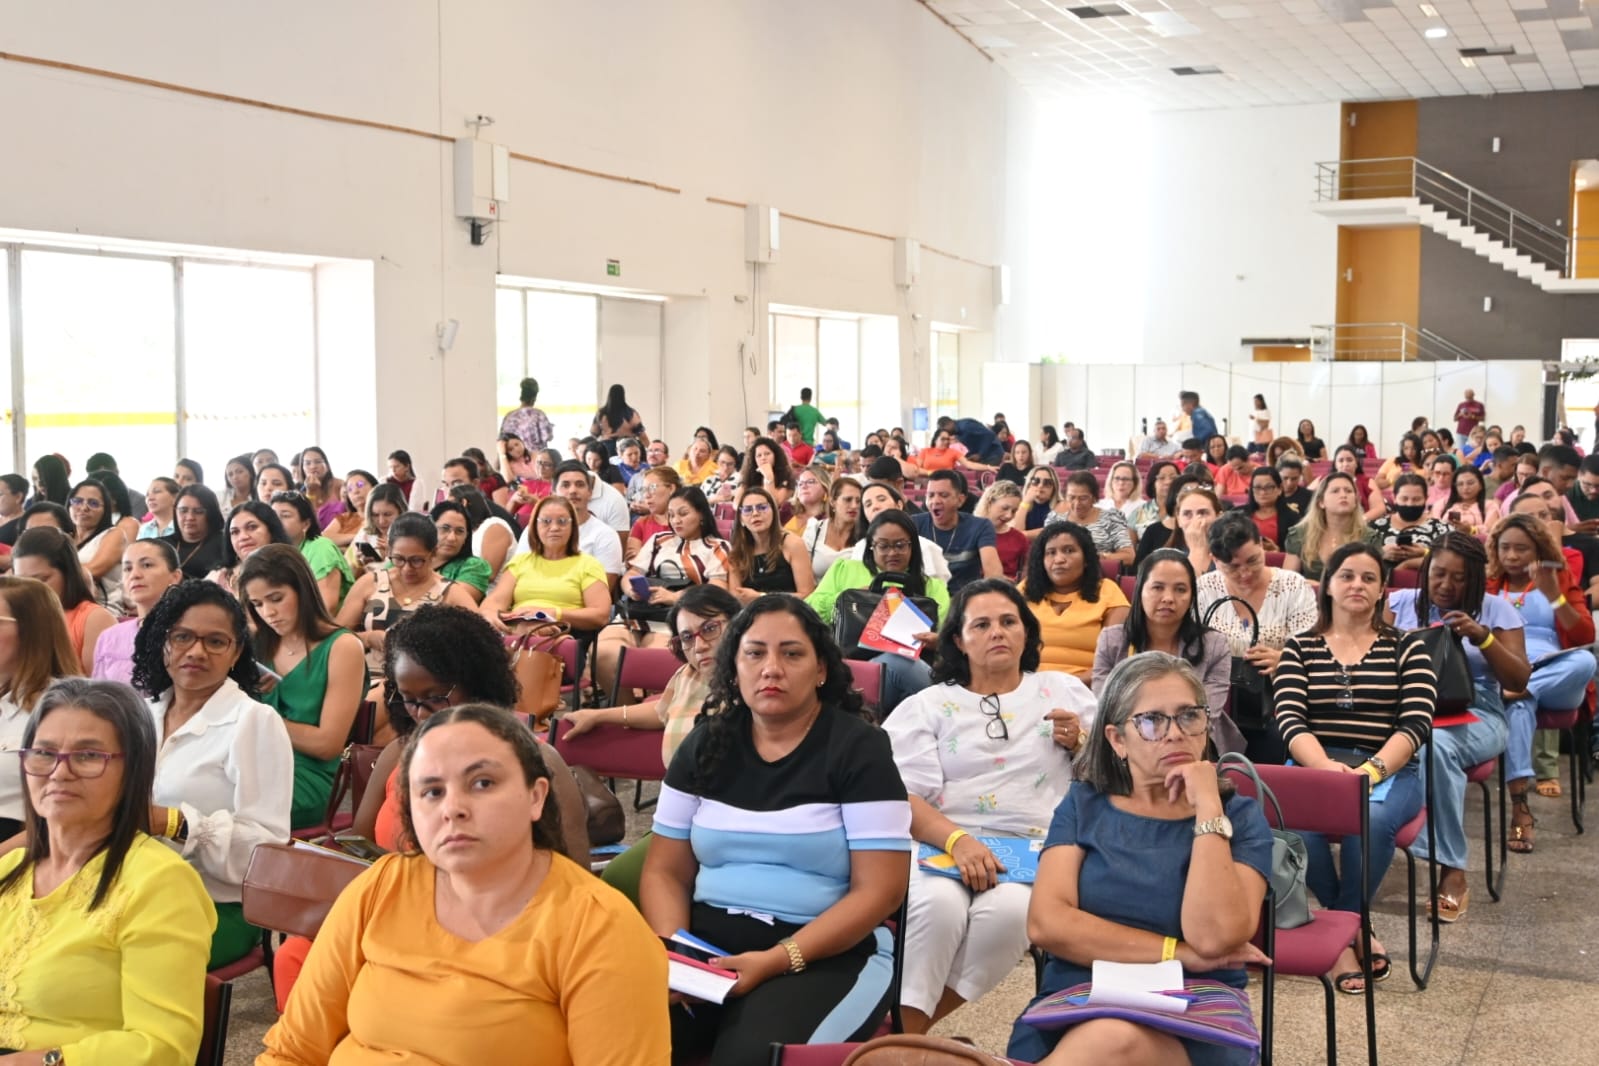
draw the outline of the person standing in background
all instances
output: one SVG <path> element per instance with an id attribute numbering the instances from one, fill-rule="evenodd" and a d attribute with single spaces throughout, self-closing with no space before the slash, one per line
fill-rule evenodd
<path id="1" fill-rule="evenodd" d="M 791 420 L 798 425 L 804 444 L 812 445 L 816 444 L 815 435 L 816 427 L 824 421 L 823 413 L 812 404 L 813 391 L 807 387 L 800 390 L 800 403 L 792 407 L 785 416 L 785 420 Z"/>
<path id="2" fill-rule="evenodd" d="M 1263 450 L 1276 436 L 1271 424 L 1273 418 L 1262 394 L 1255 394 L 1253 398 L 1253 406 L 1249 416 L 1254 425 L 1253 443 L 1258 447 L 1250 450 Z"/>
<path id="3" fill-rule="evenodd" d="M 1182 413 L 1188 417 L 1190 423 L 1189 436 L 1205 441 L 1218 433 L 1216 422 L 1210 412 L 1201 406 L 1198 392 L 1184 391 L 1179 396 Z"/>
<path id="4" fill-rule="evenodd" d="M 553 425 L 547 415 L 535 405 L 539 391 L 539 384 L 533 377 L 521 379 L 519 400 L 520 406 L 506 415 L 500 429 L 501 434 L 512 433 L 522 440 L 529 453 L 548 446 L 554 435 Z"/>
<path id="5" fill-rule="evenodd" d="M 1485 407 L 1475 399 L 1474 390 L 1468 388 L 1464 392 L 1464 399 L 1456 408 L 1453 416 L 1456 423 L 1456 434 L 1462 437 L 1467 437 L 1475 427 L 1485 419 Z"/>

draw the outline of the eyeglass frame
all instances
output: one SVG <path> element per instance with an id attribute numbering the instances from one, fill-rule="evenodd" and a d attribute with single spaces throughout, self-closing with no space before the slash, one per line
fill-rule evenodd
<path id="1" fill-rule="evenodd" d="M 170 630 L 163 639 L 163 647 L 174 652 L 183 653 L 198 643 L 206 654 L 214 656 L 222 655 L 238 645 L 237 639 L 231 635 L 224 637 L 220 634 L 211 634 L 207 636 L 228 641 L 225 646 L 214 648 L 207 646 L 207 638 L 186 630 Z M 184 639 L 178 639 L 180 633 Z"/>
<path id="2" fill-rule="evenodd" d="M 103 777 L 111 761 L 125 757 L 125 753 L 82 749 L 52 752 L 48 749 L 24 748 L 17 751 L 20 768 L 24 774 L 31 777 L 48 778 L 54 775 L 63 761 L 67 762 L 69 771 L 76 780 L 94 780 Z M 97 773 L 88 774 L 81 772 L 81 767 L 73 766 L 70 760 L 79 756 L 93 756 L 90 766 L 97 762 L 100 768 Z M 28 768 L 28 758 L 53 756 L 53 762 L 49 770 L 41 773 Z"/>
<path id="3" fill-rule="evenodd" d="M 1008 725 L 1004 719 L 999 693 L 982 696 L 980 702 L 980 711 L 987 720 L 985 724 L 985 733 L 990 740 L 1003 741 L 1009 741 Z M 1001 735 L 995 736 L 994 727 L 997 723 Z M 992 700 L 992 709 L 989 708 Z"/>
<path id="4" fill-rule="evenodd" d="M 400 695 L 397 690 L 389 694 L 386 701 L 391 704 L 400 704 L 414 719 L 418 710 L 425 707 L 432 713 L 436 713 L 450 706 L 450 702 L 460 684 L 452 684 L 448 690 L 441 696 L 435 696 L 414 700 L 409 700 Z"/>
<path id="5" fill-rule="evenodd" d="M 1144 742 L 1155 743 L 1162 741 L 1169 735 L 1171 728 L 1175 725 L 1182 736 L 1202 736 L 1208 731 L 1211 714 L 1209 706 L 1201 704 L 1191 704 L 1178 709 L 1178 715 L 1171 715 L 1156 711 L 1141 712 L 1128 717 L 1127 723 Z M 1193 712 L 1198 712 L 1199 729 L 1191 731 L 1182 726 L 1181 718 Z M 1159 722 L 1159 732 L 1152 736 L 1147 734 L 1141 722 L 1150 723 L 1153 729 L 1154 723 Z"/>
<path id="6" fill-rule="evenodd" d="M 698 628 L 675 634 L 668 640 L 668 648 L 675 655 L 686 656 L 687 650 L 703 638 L 708 643 L 724 630 L 729 621 L 725 618 L 714 618 L 706 621 Z"/>

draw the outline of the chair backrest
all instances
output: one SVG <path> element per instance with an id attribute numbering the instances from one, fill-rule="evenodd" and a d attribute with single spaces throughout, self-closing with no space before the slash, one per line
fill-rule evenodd
<path id="1" fill-rule="evenodd" d="M 617 692 L 612 692 L 612 705 L 618 705 L 618 691 L 623 690 L 642 690 L 651 694 L 663 691 L 667 683 L 683 664 L 669 650 L 662 648 L 624 648 L 620 650 L 617 671 Z"/>
<path id="2" fill-rule="evenodd" d="M 1390 574 L 1390 587 L 1396 589 L 1415 589 L 1419 587 L 1419 569 L 1411 568 L 1397 568 Z"/>
<path id="3" fill-rule="evenodd" d="M 641 780 L 661 780 L 666 770 L 661 755 L 662 740 L 660 731 L 624 729 L 616 725 L 603 725 L 595 727 L 575 738 L 569 738 L 570 723 L 563 718 L 556 718 L 552 723 L 549 736 L 551 745 L 570 766 L 586 766 L 600 776 Z"/>
<path id="4" fill-rule="evenodd" d="M 1121 573 L 1121 563 L 1117 560 L 1102 557 L 1101 562 L 1102 575 L 1106 578 L 1113 580 L 1118 579 Z"/>
<path id="5" fill-rule="evenodd" d="M 733 519 L 729 519 L 717 518 L 718 535 L 725 540 L 730 538 L 735 527 L 735 523 Z"/>
<path id="6" fill-rule="evenodd" d="M 1286 559 L 1286 553 L 1279 551 L 1265 553 L 1265 565 L 1269 567 L 1281 567 Z"/>
<path id="7" fill-rule="evenodd" d="M 1301 767 L 1256 764 L 1256 769 L 1265 785 L 1272 790 L 1282 811 L 1282 828 L 1340 837 L 1366 834 L 1369 811 L 1367 797 L 1370 780 L 1366 775 Z M 1253 781 L 1240 772 L 1228 768 L 1241 794 L 1258 798 Z M 1268 821 L 1275 823 L 1275 814 L 1269 803 L 1262 803 Z"/>
<path id="8" fill-rule="evenodd" d="M 862 692 L 864 701 L 868 707 L 875 711 L 881 707 L 881 685 L 882 665 L 872 661 L 845 660 L 851 672 L 854 686 Z"/>
<path id="9" fill-rule="evenodd" d="M 208 974 L 205 978 L 204 1010 L 202 1035 L 195 1066 L 223 1066 L 231 1004 L 232 984 Z"/>
<path id="10" fill-rule="evenodd" d="M 1130 574 L 1123 574 L 1118 579 L 1119 585 L 1124 595 L 1131 601 L 1135 594 L 1137 581 L 1136 575 Z"/>

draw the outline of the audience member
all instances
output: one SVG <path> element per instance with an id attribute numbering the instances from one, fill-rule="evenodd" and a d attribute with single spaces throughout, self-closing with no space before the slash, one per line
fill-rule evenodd
<path id="1" fill-rule="evenodd" d="M 1072 521 L 1051 524 L 1032 544 L 1022 591 L 1042 631 L 1042 665 L 1048 669 L 1068 673 L 1085 682 L 1091 675 L 1099 635 L 1105 627 L 1126 621 L 1130 606 L 1116 581 L 1103 575 L 1099 555 L 1090 531 Z"/>
<path id="2" fill-rule="evenodd" d="M 669 531 L 670 527 L 666 513 L 672 494 L 684 484 L 672 467 L 662 466 L 648 469 L 644 474 L 642 499 L 644 503 L 644 509 L 629 531 L 626 548 L 629 557 L 637 552 L 644 542 L 660 532 Z"/>
<path id="3" fill-rule="evenodd" d="M 996 474 L 996 479 L 1010 482 L 1019 487 L 1024 486 L 1029 472 L 1037 463 L 1031 443 L 1025 440 L 1015 440 L 1012 445 L 1006 459 L 1000 466 Z"/>
<path id="4" fill-rule="evenodd" d="M 353 538 L 345 554 L 346 561 L 351 565 L 352 573 L 386 566 L 388 550 L 387 535 L 392 523 L 407 510 L 407 501 L 398 485 L 391 482 L 375 487 L 368 496 L 363 527 Z"/>
<path id="5" fill-rule="evenodd" d="M 857 561 L 865 560 L 869 548 L 864 531 L 878 515 L 888 510 L 900 510 L 913 520 L 917 512 L 895 485 L 887 482 L 870 482 L 862 492 L 860 534 L 848 556 Z M 950 571 L 942 549 L 925 536 L 918 536 L 924 572 L 930 577 L 935 577 L 947 584 L 950 579 Z"/>
<path id="6" fill-rule="evenodd" d="M 621 539 L 610 524 L 590 510 L 595 484 L 591 474 L 575 461 L 566 461 L 558 468 L 554 493 L 569 504 L 576 524 L 579 550 L 597 561 L 606 575 L 612 598 L 616 595 L 625 566 Z M 533 550 L 532 542 L 537 536 L 536 527 L 530 522 L 528 528 L 523 531 L 511 556 L 512 560 Z"/>
<path id="7" fill-rule="evenodd" d="M 747 450 L 739 476 L 739 487 L 746 489 L 756 487 L 766 488 L 778 502 L 780 507 L 788 503 L 794 491 L 794 478 L 788 455 L 775 441 L 768 437 L 761 437 Z"/>
<path id="8" fill-rule="evenodd" d="M 1282 456 L 1277 462 L 1276 466 L 1281 477 L 1283 498 L 1288 507 L 1296 516 L 1296 522 L 1307 513 L 1313 499 L 1313 491 L 1304 484 L 1304 468 L 1300 457 L 1296 455 Z"/>
<path id="9" fill-rule="evenodd" d="M 323 525 L 323 533 L 341 550 L 347 548 L 364 525 L 366 503 L 371 491 L 377 484 L 376 476 L 366 470 L 352 469 L 347 474 L 343 482 L 341 504 L 340 508 L 323 507 L 330 519 Z"/>
<path id="10" fill-rule="evenodd" d="M 1325 566 L 1337 549 L 1348 543 L 1376 543 L 1377 535 L 1367 526 L 1359 505 L 1354 476 L 1335 471 L 1322 480 L 1308 514 L 1290 530 L 1284 545 L 1286 567 L 1299 571 L 1310 581 L 1320 581 Z"/>
<path id="11" fill-rule="evenodd" d="M 1181 473 L 1176 463 L 1164 460 L 1157 460 L 1150 465 L 1146 474 L 1142 501 L 1137 504 L 1127 516 L 1136 536 L 1141 539 L 1150 526 L 1163 521 L 1168 517 L 1167 508 L 1172 484 Z"/>
<path id="12" fill-rule="evenodd" d="M 1268 551 L 1280 551 L 1288 531 L 1298 522 L 1300 515 L 1291 508 L 1283 495 L 1283 479 L 1278 470 L 1270 466 L 1262 466 L 1254 470 L 1251 478 L 1248 498 L 1240 510 L 1254 522 Z"/>
<path id="13" fill-rule="evenodd" d="M 1105 478 L 1103 493 L 1095 506 L 1110 508 L 1120 512 L 1131 521 L 1131 514 L 1143 501 L 1137 465 L 1131 461 L 1123 460 L 1112 465 Z"/>
<path id="14" fill-rule="evenodd" d="M 1157 418 L 1154 423 L 1152 432 L 1142 440 L 1138 446 L 1136 457 L 1140 459 L 1170 459 L 1180 454 L 1182 449 L 1179 443 L 1169 437 L 1167 423 L 1162 419 Z M 1046 457 L 1045 461 L 1052 462 L 1052 457 Z"/>
<path id="15" fill-rule="evenodd" d="M 1489 494 L 1483 475 L 1476 467 L 1466 463 L 1453 472 L 1449 496 L 1434 511 L 1434 517 L 1445 520 L 1458 531 L 1481 538 L 1496 524 L 1500 516 L 1499 507 Z"/>
<path id="16" fill-rule="evenodd" d="M 1216 471 L 1215 487 L 1217 494 L 1226 497 L 1248 497 L 1254 468 L 1248 451 L 1242 446 L 1235 445 L 1228 448 L 1225 453 L 1225 461 Z"/>
<path id="17" fill-rule="evenodd" d="M 77 655 L 80 673 L 88 673 L 93 667 L 95 645 L 102 634 L 116 623 L 116 617 L 95 601 L 83 568 L 68 536 L 55 529 L 28 529 L 19 537 L 12 554 L 13 572 L 16 577 L 34 579 L 46 585 L 58 599 L 72 648 Z"/>
<path id="18" fill-rule="evenodd" d="M 1066 447 L 1061 450 L 1053 461 L 1055 467 L 1071 471 L 1092 471 L 1097 464 L 1097 458 L 1093 451 L 1087 447 L 1082 431 L 1074 427 L 1066 431 Z"/>
<path id="19" fill-rule="evenodd" d="M 739 517 L 732 534 L 727 566 L 728 588 L 742 604 L 767 593 L 791 593 L 804 597 L 815 589 L 816 579 L 805 544 L 800 536 L 779 524 L 775 499 L 763 487 L 742 490 L 738 507 Z M 820 484 L 813 472 L 803 471 L 800 476 L 801 482 L 808 476 L 815 483 Z"/>
<path id="20" fill-rule="evenodd" d="M 930 475 L 925 496 L 927 511 L 912 518 L 917 534 L 933 541 L 943 553 L 951 572 L 950 591 L 955 592 L 966 583 L 979 577 L 1000 577 L 1001 567 L 994 541 L 994 527 L 986 521 L 961 511 L 967 486 L 962 475 L 950 470 L 939 470 Z"/>
<path id="21" fill-rule="evenodd" d="M 1393 493 L 1394 511 L 1375 520 L 1369 525 L 1370 543 L 1379 548 L 1387 570 L 1419 569 L 1432 545 L 1449 533 L 1450 526 L 1435 517 L 1429 517 L 1426 503 L 1427 485 L 1420 475 L 1403 473 L 1395 479 Z"/>
<path id="22" fill-rule="evenodd" d="M 1097 643 L 1091 677 L 1093 691 L 1099 691 L 1115 666 L 1127 657 L 1148 651 L 1161 651 L 1187 661 L 1204 684 L 1212 719 L 1224 715 L 1229 695 L 1232 653 L 1226 636 L 1203 625 L 1199 611 L 1198 582 L 1191 562 L 1183 552 L 1165 547 L 1151 554 L 1138 568 L 1136 583 L 1125 622 L 1107 625 L 1102 629 Z"/>
<path id="23" fill-rule="evenodd" d="M 144 619 L 166 591 L 184 579 L 171 545 L 161 540 L 137 540 L 127 548 L 120 563 L 126 604 L 136 612 L 134 616 L 123 620 L 101 633 L 95 645 L 91 673 L 94 678 L 130 683 L 132 677 L 134 647 L 137 632 Z"/>
<path id="24" fill-rule="evenodd" d="M 0 753 L 10 754 L 20 749 L 30 716 L 45 690 L 56 680 L 84 673 L 76 649 L 72 646 L 57 598 L 40 581 L 17 577 L 0 577 L 0 686 Z M 22 775 L 13 767 L 0 767 L 0 852 L 24 841 L 12 839 L 22 830 L 25 801 Z"/>
<path id="25" fill-rule="evenodd" d="M 223 547 L 226 531 L 223 517 L 215 494 L 203 485 L 189 485 L 180 489 L 174 508 L 176 532 L 165 538 L 176 550 L 184 577 L 202 579 L 223 565 Z"/>
<path id="26" fill-rule="evenodd" d="M 490 563 L 475 554 L 473 545 L 475 528 L 467 508 L 462 502 L 452 497 L 434 505 L 426 517 L 431 519 L 436 542 L 433 548 L 431 567 L 441 578 L 458 585 L 465 598 L 464 605 L 476 606 L 486 593 L 495 575 Z M 502 546 L 508 552 L 512 542 L 507 534 Z M 354 587 L 348 599 L 356 595 Z M 424 534 L 421 539 L 425 544 L 428 539 Z M 416 528 L 408 522 L 406 529 Z M 464 490 L 471 492 L 481 498 L 475 490 Z M 389 531 L 393 540 L 393 526 Z"/>
<path id="27" fill-rule="evenodd" d="M 506 566 L 478 610 L 497 629 L 509 633 L 517 621 L 557 621 L 579 630 L 600 630 L 610 616 L 611 604 L 605 572 L 599 561 L 581 550 L 576 512 L 571 503 L 559 495 L 538 501 L 531 526 L 535 548 L 513 558 Z"/>
<path id="28" fill-rule="evenodd" d="M 1118 508 L 1100 506 L 1095 503 L 1099 487 L 1094 474 L 1079 470 L 1067 477 L 1063 489 L 1063 507 L 1050 516 L 1048 523 L 1068 521 L 1087 529 L 1093 538 L 1101 559 L 1113 561 L 1126 568 L 1132 568 L 1135 554 L 1134 540 L 1127 518 Z"/>
<path id="29" fill-rule="evenodd" d="M 975 518 L 988 520 L 995 529 L 995 546 L 1001 565 L 1002 576 L 1012 582 L 1019 581 L 1024 574 L 1030 543 L 1027 535 L 1013 526 L 1023 491 L 1012 481 L 995 481 L 983 493 L 974 511 Z"/>
<path id="30" fill-rule="evenodd" d="M 311 571 L 324 606 L 329 615 L 336 613 L 354 581 L 353 570 L 333 543 L 321 535 L 320 523 L 308 498 L 298 491 L 284 491 L 267 497 L 282 524 L 290 545 L 299 551 Z"/>
<path id="31" fill-rule="evenodd" d="M 150 482 L 145 496 L 151 517 L 141 523 L 136 539 L 149 539 L 172 536 L 176 531 L 175 510 L 177 495 L 182 489 L 173 479 L 158 476 Z"/>
<path id="32" fill-rule="evenodd" d="M 237 582 L 238 571 L 244 561 L 257 550 L 269 544 L 288 544 L 289 540 L 276 511 L 268 504 L 251 500 L 237 506 L 229 516 L 226 525 L 227 534 L 223 549 L 222 566 L 207 575 L 206 579 L 219 584 L 237 598 L 242 596 Z"/>
<path id="33" fill-rule="evenodd" d="M 834 480 L 828 494 L 828 502 L 825 517 L 812 518 L 806 525 L 801 536 L 814 579 L 819 582 L 835 560 L 848 551 L 859 541 L 864 524 L 861 519 L 863 490 L 858 482 L 850 478 L 841 477 Z"/>
<path id="34" fill-rule="evenodd" d="M 792 516 L 785 522 L 780 522 L 781 528 L 796 535 L 802 533 L 809 521 L 827 516 L 832 479 L 826 471 L 818 467 L 794 467 L 794 482 L 795 490 L 791 504 Z"/>

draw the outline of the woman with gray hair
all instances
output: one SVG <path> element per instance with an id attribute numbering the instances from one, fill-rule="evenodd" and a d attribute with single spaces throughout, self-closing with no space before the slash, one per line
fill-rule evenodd
<path id="1" fill-rule="evenodd" d="M 1188 662 L 1162 652 L 1146 652 L 1121 661 L 1101 687 L 1098 718 L 1075 762 L 1075 780 L 1056 813 L 1044 845 L 1028 915 L 1028 938 L 1049 954 L 1038 999 L 1088 982 L 1094 960 L 1145 963 L 1178 959 L 1187 977 L 1200 976 L 1236 989 L 1239 1008 L 1248 1011 L 1245 966 L 1268 961 L 1252 944 L 1271 867 L 1272 836 L 1258 804 L 1221 781 L 1207 756 L 1209 715 L 1204 686 Z M 1058 1064 L 1103 1060 L 1131 1063 L 1242 1066 L 1253 1061 L 1255 1051 L 1180 1039 L 1128 1020 L 1100 1018 L 1048 1033 L 1018 1020 L 1006 1054 L 1025 1061 Z"/>

